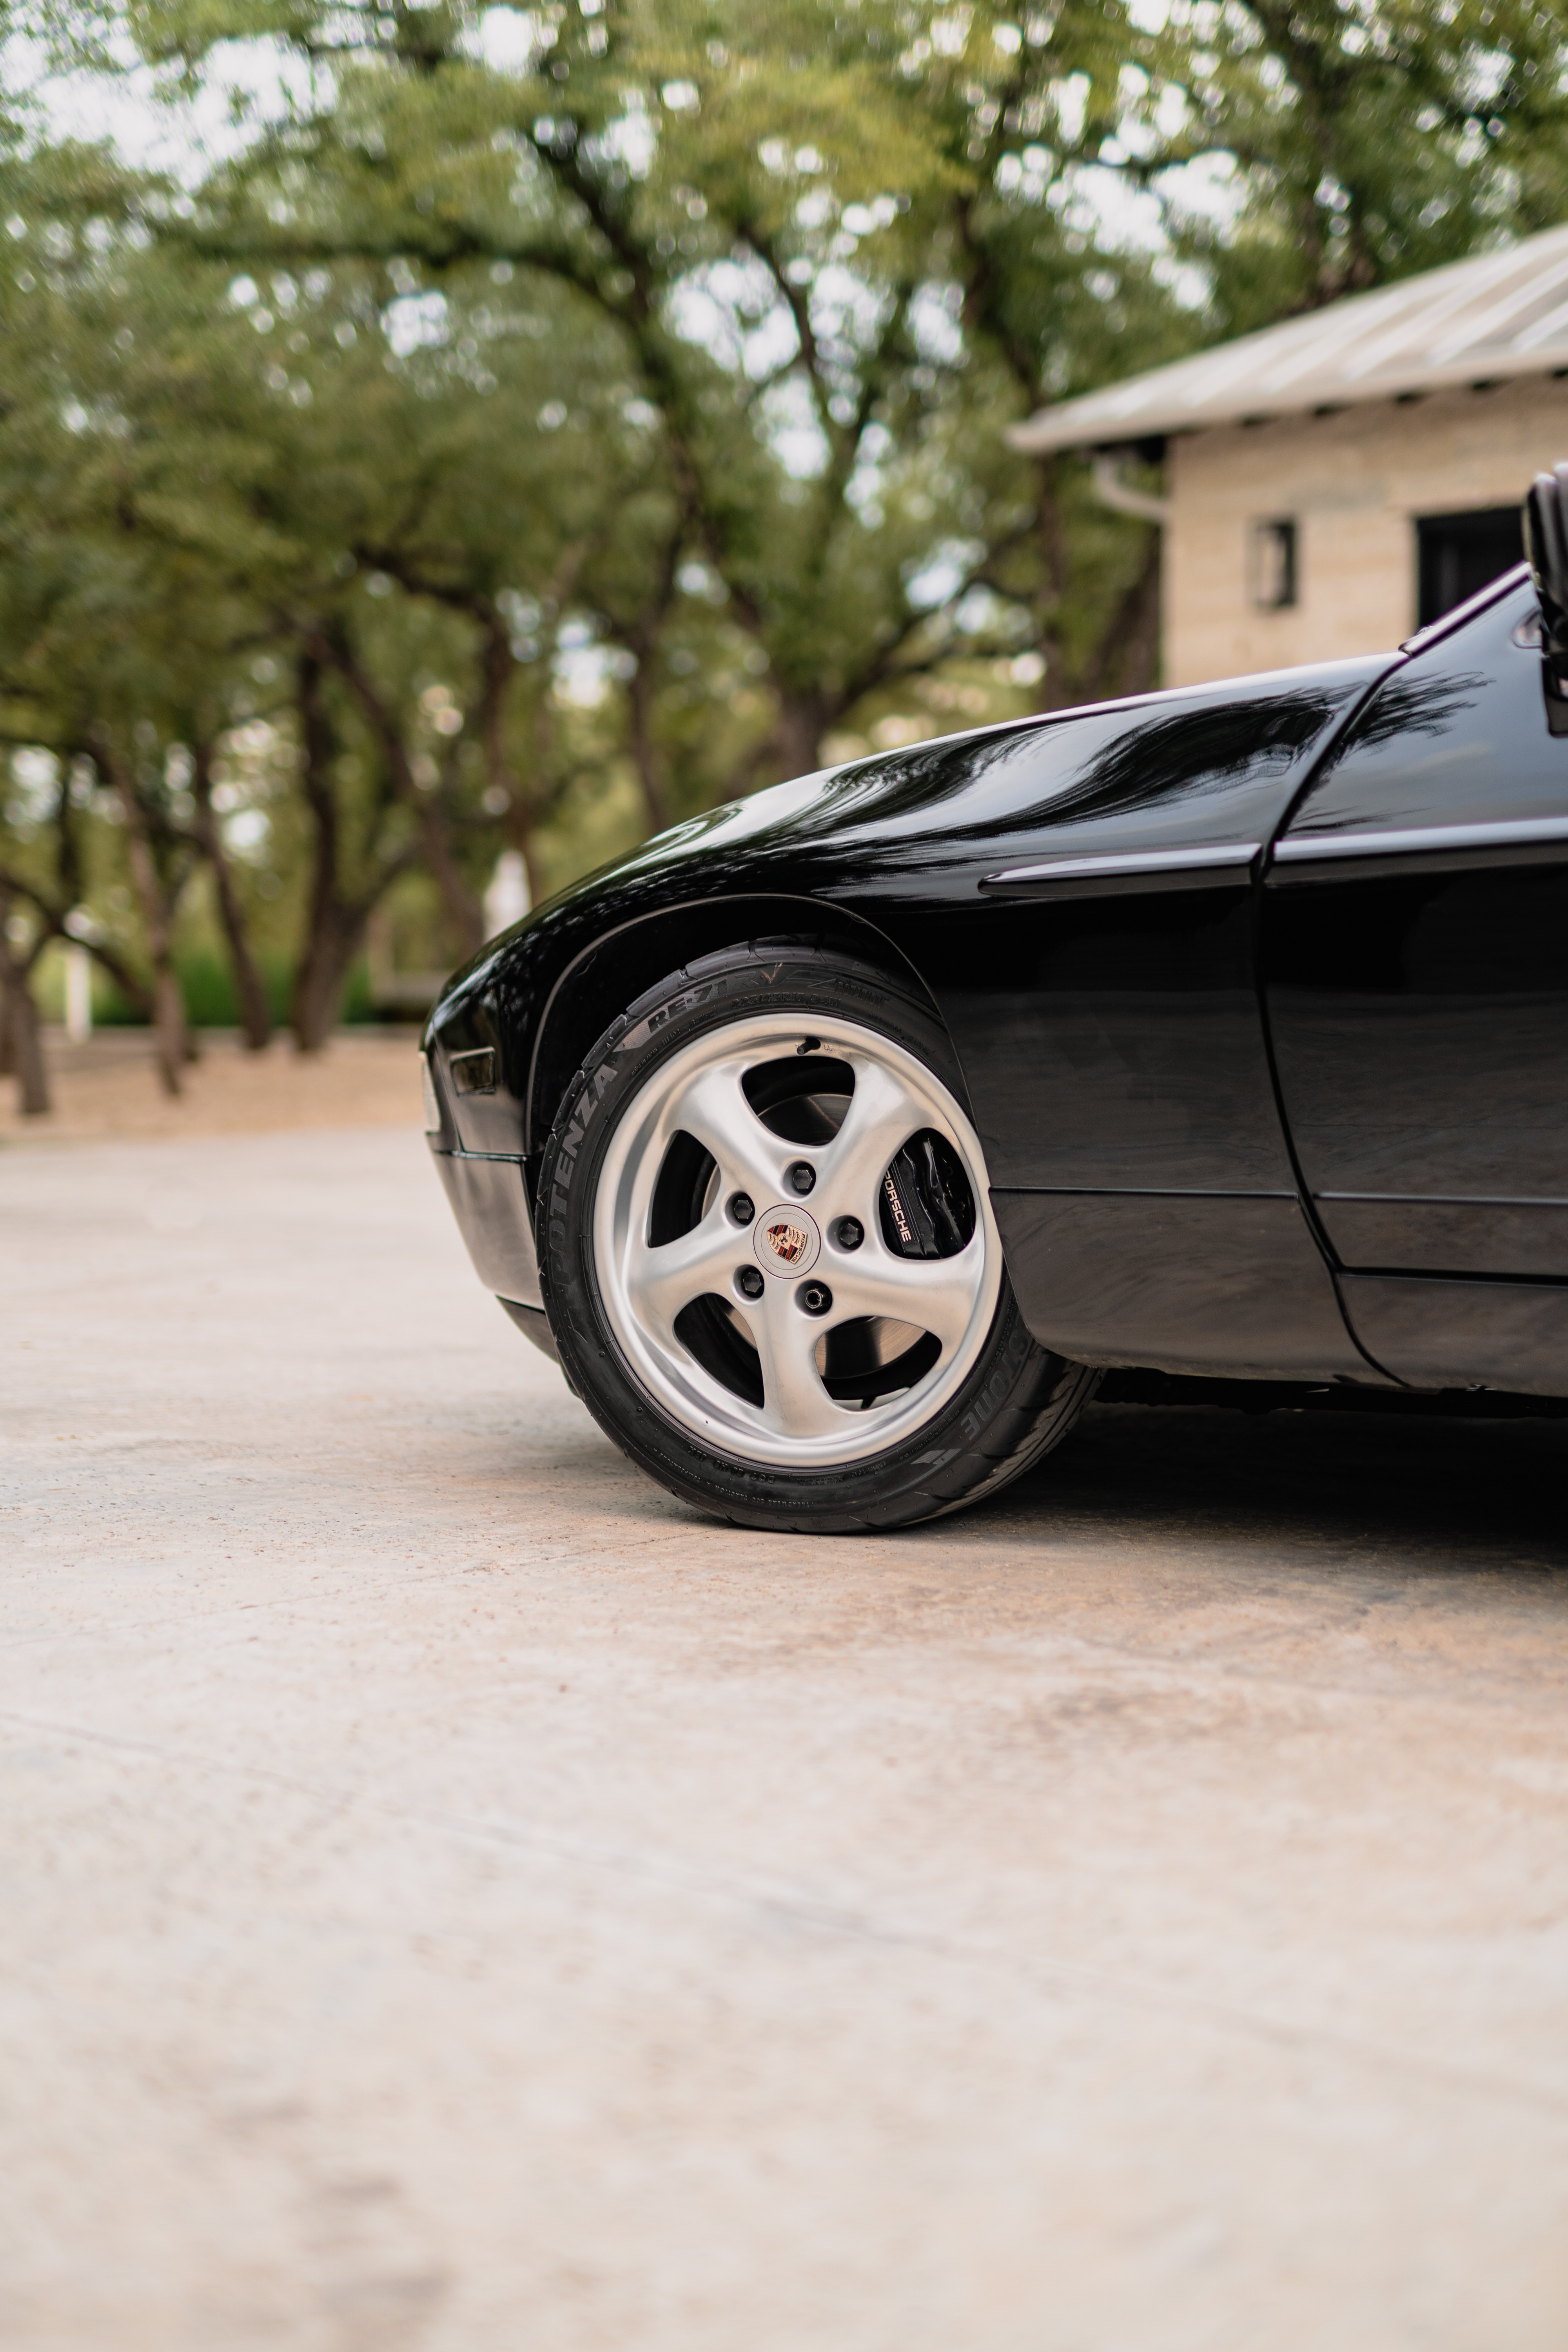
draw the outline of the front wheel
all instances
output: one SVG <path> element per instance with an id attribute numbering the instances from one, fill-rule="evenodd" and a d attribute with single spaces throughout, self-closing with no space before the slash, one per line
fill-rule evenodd
<path id="1" fill-rule="evenodd" d="M 883 974 L 838 954 L 785 942 L 734 949 L 700 961 L 647 992 L 601 1039 L 564 1100 L 544 1157 L 540 1194 L 542 1272 L 549 1317 L 567 1374 L 600 1423 L 634 1460 L 681 1497 L 746 1526 L 848 1532 L 910 1524 L 959 1507 L 1016 1477 L 1064 1435 L 1092 1391 L 1095 1375 L 1041 1349 L 1024 1326 L 1005 1276 L 979 1140 L 962 1107 L 947 1036 L 922 1002 Z"/>

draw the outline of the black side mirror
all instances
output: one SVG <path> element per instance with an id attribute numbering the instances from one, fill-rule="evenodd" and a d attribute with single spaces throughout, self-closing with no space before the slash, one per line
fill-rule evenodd
<path id="1" fill-rule="evenodd" d="M 1552 473 L 1539 473 L 1529 490 L 1523 508 L 1523 542 L 1541 607 L 1543 690 L 1550 732 L 1568 736 L 1568 464 L 1559 464 Z"/>

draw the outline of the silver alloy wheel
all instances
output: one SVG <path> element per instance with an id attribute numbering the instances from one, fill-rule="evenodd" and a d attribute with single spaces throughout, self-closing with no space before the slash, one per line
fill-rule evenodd
<path id="1" fill-rule="evenodd" d="M 806 1469 L 855 1462 L 896 1444 L 930 1421 L 957 1391 L 982 1351 L 997 1309 L 1003 1263 L 979 1139 L 952 1097 L 927 1066 L 875 1030 L 796 1012 L 754 1015 L 698 1038 L 658 1067 L 620 1117 L 601 1166 L 595 1206 L 594 1249 L 599 1293 L 615 1339 L 637 1380 L 672 1418 L 708 1444 L 753 1463 Z M 883 1180 L 895 1154 L 913 1135 L 932 1131 L 955 1151 L 973 1199 L 973 1233 L 953 1255 L 905 1259 L 887 1245 L 880 1217 Z M 854 1088 L 831 1139 L 804 1146 L 775 1132 L 752 1106 L 743 1081 L 800 1050 L 810 1036 L 816 1066 L 848 1064 Z M 824 1385 L 824 1342 L 837 1326 L 864 1324 L 931 1335 L 909 1387 L 863 1403 L 842 1402 Z M 688 1136 L 715 1162 L 695 1222 L 678 1237 L 655 1244 L 649 1237 L 656 1191 L 672 1145 Z M 756 1351 L 760 1404 L 718 1376 L 678 1327 L 700 1299 L 712 1300 Z M 816 1177 L 804 1199 L 788 1173 L 805 1160 Z M 730 1213 L 735 1195 L 747 1195 L 756 1213 L 741 1226 Z M 844 1219 L 858 1221 L 863 1236 L 856 1247 L 840 1245 Z M 813 1311 L 824 1290 L 832 1304 Z"/>

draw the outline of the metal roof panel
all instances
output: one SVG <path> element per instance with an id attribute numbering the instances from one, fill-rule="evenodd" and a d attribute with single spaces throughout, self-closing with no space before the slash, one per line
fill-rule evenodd
<path id="1" fill-rule="evenodd" d="M 1037 454 L 1077 446 L 1091 447 L 1318 407 L 1338 406 L 1568 367 L 1568 224 L 1515 244 L 1361 295 L 1045 409 L 1008 432 L 1014 446 Z"/>

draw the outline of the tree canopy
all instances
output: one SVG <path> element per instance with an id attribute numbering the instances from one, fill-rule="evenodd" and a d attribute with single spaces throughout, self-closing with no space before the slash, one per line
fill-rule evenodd
<path id="1" fill-rule="evenodd" d="M 1077 461 L 1014 453 L 1005 427 L 1046 401 L 1558 219 L 1568 161 L 1563 1 L 1068 0 L 1025 9 L 904 0 L 561 0 L 523 10 L 281 0 L 147 0 L 130 8 L 40 16 L 21 28 L 79 75 L 152 79 L 172 110 L 221 88 L 237 93 L 225 152 L 164 173 L 59 134 L 59 114 L 17 92 L 0 152 L 9 233 L 0 242 L 0 718 L 14 772 L 0 853 L 12 1007 L 49 938 L 78 937 L 159 1026 L 165 1083 L 180 1082 L 182 940 L 220 939 L 247 1034 L 264 1038 L 279 961 L 300 1042 L 321 1042 L 375 921 L 412 924 L 426 961 L 458 959 L 483 937 L 482 891 L 503 849 L 523 857 L 536 896 L 648 829 L 770 780 L 879 744 L 1152 684 L 1158 656 L 1153 530 L 1099 506 Z"/>

